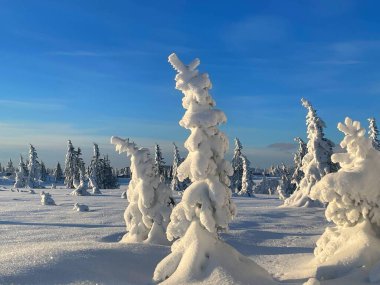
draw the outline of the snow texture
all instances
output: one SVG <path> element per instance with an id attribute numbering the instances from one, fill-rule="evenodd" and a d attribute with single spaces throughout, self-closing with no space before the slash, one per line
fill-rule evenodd
<path id="1" fill-rule="evenodd" d="M 150 156 L 150 151 L 146 148 L 138 148 L 135 143 L 129 141 L 129 139 L 123 139 L 116 137 L 112 137 L 110 142 L 116 146 L 116 150 L 120 153 L 126 152 L 131 158 L 131 166 L 132 178 L 129 184 L 127 195 L 129 204 L 124 214 L 127 230 L 128 231 L 123 237 L 122 242 L 130 243 L 139 242 L 143 242 L 159 244 L 169 244 L 165 234 L 171 212 L 170 199 L 170 189 L 160 178 L 159 173 L 155 173 L 154 161 Z"/>

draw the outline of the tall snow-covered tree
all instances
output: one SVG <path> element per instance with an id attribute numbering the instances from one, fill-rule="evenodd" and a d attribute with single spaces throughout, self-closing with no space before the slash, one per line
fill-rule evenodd
<path id="1" fill-rule="evenodd" d="M 294 189 L 294 184 L 291 183 L 291 176 L 289 172 L 288 167 L 283 163 L 282 162 L 281 169 L 281 178 L 278 185 L 277 190 L 280 199 L 283 200 L 291 194 L 293 193 Z"/>
<path id="2" fill-rule="evenodd" d="M 328 139 L 324 137 L 324 133 L 323 130 L 326 126 L 323 120 L 317 115 L 316 111 L 310 103 L 310 102 L 302 98 L 301 103 L 308 111 L 306 118 L 307 132 L 308 141 L 307 144 L 307 153 L 302 160 L 302 171 L 304 172 L 304 176 L 300 182 L 299 187 L 284 203 L 285 206 L 302 207 L 323 206 L 323 204 L 319 201 L 312 200 L 309 195 L 311 189 L 324 175 L 337 170 L 337 165 L 331 161 L 331 156 L 333 152 L 334 143 Z"/>
<path id="3" fill-rule="evenodd" d="M 113 189 L 118 187 L 118 183 L 116 174 L 115 174 L 111 165 L 110 162 L 108 155 L 106 155 L 102 160 L 101 169 L 102 177 L 101 182 L 100 184 L 102 189 Z"/>
<path id="4" fill-rule="evenodd" d="M 16 173 L 16 178 L 15 182 L 14 187 L 19 188 L 25 187 L 26 186 L 26 182 L 28 175 L 27 169 L 25 163 L 24 163 L 22 155 L 20 155 L 20 160 L 18 169 Z"/>
<path id="5" fill-rule="evenodd" d="M 6 173 L 7 173 L 11 175 L 13 175 L 15 172 L 15 170 L 12 160 L 10 159 L 7 164 L 6 171 L 5 169 Z"/>
<path id="6" fill-rule="evenodd" d="M 116 137 L 112 137 L 110 142 L 116 146 L 116 150 L 120 153 L 126 152 L 131 159 L 131 169 L 133 174 L 127 190 L 127 198 L 129 203 L 124 213 L 124 217 L 126 224 L 127 232 L 121 241 L 126 243 L 143 242 L 161 244 L 169 244 L 165 234 L 171 212 L 170 199 L 170 189 L 165 183 L 161 181 L 160 177 L 155 171 L 155 166 L 154 161 L 150 156 L 150 151 L 146 148 L 138 148 L 135 143 L 129 141 L 129 139 L 123 139 Z"/>
<path id="7" fill-rule="evenodd" d="M 29 154 L 28 167 L 28 173 L 27 186 L 30 188 L 34 188 L 39 186 L 40 170 L 40 165 L 37 159 L 38 159 L 37 153 L 33 145 L 30 144 Z"/>
<path id="8" fill-rule="evenodd" d="M 94 151 L 92 159 L 90 163 L 89 170 L 88 169 L 89 177 L 89 186 L 92 188 L 93 194 L 101 194 L 100 190 L 99 189 L 99 181 L 101 184 L 101 167 L 100 153 L 99 149 L 98 144 L 94 143 Z"/>
<path id="9" fill-rule="evenodd" d="M 242 145 L 239 139 L 235 137 L 235 145 L 234 152 L 232 160 L 233 174 L 231 177 L 231 189 L 232 189 L 234 193 L 238 193 L 241 190 L 242 186 L 242 178 L 244 170 L 243 170 Z"/>
<path id="10" fill-rule="evenodd" d="M 75 149 L 72 144 L 71 140 L 68 140 L 68 147 L 66 155 L 65 164 L 64 174 L 65 176 L 65 181 L 66 187 L 70 189 L 74 188 L 74 179 L 76 172 L 76 164 L 77 166 L 76 154 Z"/>
<path id="11" fill-rule="evenodd" d="M 157 144 L 155 144 L 155 158 L 154 163 L 155 169 L 155 173 L 161 177 L 163 180 L 165 177 L 165 171 L 164 167 L 165 163 L 164 158 L 163 158 L 160 146 Z"/>
<path id="12" fill-rule="evenodd" d="M 241 189 L 238 193 L 239 196 L 243 196 L 254 197 L 253 191 L 254 181 L 253 183 L 251 172 L 249 167 L 250 165 L 250 161 L 243 155 L 241 155 L 241 157 L 243 164 L 242 183 L 242 187 Z"/>
<path id="13" fill-rule="evenodd" d="M 298 149 L 294 156 L 293 160 L 295 165 L 294 171 L 292 176 L 291 183 L 294 184 L 295 190 L 295 191 L 299 190 L 300 185 L 300 181 L 302 180 L 304 176 L 304 172 L 302 170 L 302 160 L 305 155 L 306 155 L 307 151 L 307 146 L 305 142 L 299 137 L 294 138 L 294 139 L 298 144 Z"/>
<path id="14" fill-rule="evenodd" d="M 348 272 L 353 269 L 364 268 L 370 270 L 375 263 L 379 264 L 380 258 L 380 239 L 379 235 L 380 225 L 380 199 L 379 192 L 380 178 L 379 174 L 380 164 L 380 152 L 374 148 L 372 139 L 365 136 L 366 130 L 360 126 L 360 122 L 346 118 L 344 123 L 338 123 L 338 129 L 346 135 L 339 145 L 347 152 L 333 154 L 332 161 L 340 164 L 341 168 L 337 172 L 325 175 L 311 190 L 310 194 L 312 198 L 328 203 L 325 213 L 327 220 L 333 222 L 333 226 L 328 226 L 318 241 L 314 252 L 317 261 L 320 266 L 319 274 L 324 275 L 324 269 L 328 269 L 327 274 L 343 272 Z M 379 267 L 375 265 L 372 271 L 378 277 Z"/>
<path id="15" fill-rule="evenodd" d="M 45 165 L 43 161 L 41 161 L 40 166 L 40 177 L 41 181 L 45 181 L 44 182 L 47 180 L 48 176 L 47 170 Z"/>
<path id="16" fill-rule="evenodd" d="M 218 128 L 219 124 L 226 122 L 226 116 L 222 111 L 214 108 L 215 103 L 210 94 L 211 83 L 208 74 L 200 74 L 196 68 L 200 63 L 199 59 L 195 59 L 188 65 L 184 65 L 175 54 L 169 55 L 169 61 L 177 72 L 176 79 L 176 88 L 184 93 L 182 103 L 186 111 L 180 122 L 181 126 L 192 131 L 184 146 L 190 151 L 188 155 L 178 168 L 178 179 L 183 180 L 188 176 L 192 183 L 184 192 L 181 202 L 173 210 L 167 232 L 167 237 L 171 240 L 177 239 L 172 246 L 172 252 L 159 263 L 155 270 L 153 279 L 157 282 L 164 281 L 169 284 L 183 284 L 190 280 L 208 277 L 204 271 L 211 272 L 216 268 L 222 268 L 231 261 L 238 269 L 243 259 L 248 260 L 218 238 L 218 233 L 227 229 L 229 223 L 235 214 L 235 206 L 231 199 L 231 191 L 229 187 L 229 178 L 233 171 L 231 164 L 223 158 L 228 148 L 228 139 Z M 257 284 L 265 284 L 261 278 L 265 279 L 264 274 L 257 277 Z M 222 253 L 229 257 L 229 261 L 219 257 Z M 232 280 L 238 276 L 223 276 L 227 279 Z M 259 267 L 252 262 L 252 267 Z"/>
<path id="17" fill-rule="evenodd" d="M 368 134 L 372 142 L 373 146 L 376 150 L 380 150 L 380 142 L 378 138 L 378 130 L 375 118 L 370 118 L 368 119 L 369 123 L 369 127 Z"/>
<path id="18" fill-rule="evenodd" d="M 85 164 L 82 157 L 82 151 L 80 147 L 78 147 L 76 151 L 74 151 L 75 166 L 74 169 L 74 180 L 73 182 L 75 187 L 78 187 L 82 180 L 82 177 L 84 180 L 86 171 L 85 168 Z"/>

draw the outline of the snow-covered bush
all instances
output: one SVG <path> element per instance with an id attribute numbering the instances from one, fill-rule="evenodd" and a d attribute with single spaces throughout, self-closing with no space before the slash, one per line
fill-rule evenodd
<path id="1" fill-rule="evenodd" d="M 317 116 L 316 111 L 310 103 L 310 102 L 302 98 L 302 104 L 308 111 L 306 118 L 307 132 L 308 141 L 307 144 L 307 153 L 302 160 L 302 169 L 304 176 L 299 184 L 299 188 L 284 202 L 284 206 L 303 207 L 324 206 L 320 201 L 315 201 L 310 198 L 310 192 L 312 188 L 322 177 L 328 173 L 336 171 L 337 165 L 333 164 L 331 160 L 331 156 L 333 152 L 334 143 L 324 137 L 324 133 L 323 130 L 326 126 L 323 120 Z"/>
<path id="2" fill-rule="evenodd" d="M 89 207 L 87 205 L 83 204 L 75 203 L 73 209 L 74 210 L 78 212 L 87 212 L 89 211 Z"/>
<path id="3" fill-rule="evenodd" d="M 49 193 L 42 191 L 40 195 L 41 197 L 41 204 L 44 205 L 56 205 L 55 202 L 51 196 L 50 193 Z"/>
<path id="4" fill-rule="evenodd" d="M 171 253 L 158 264 L 155 270 L 153 279 L 164 284 L 185 284 L 191 280 L 201 280 L 209 277 L 214 270 L 224 271 L 224 278 L 229 279 L 233 283 L 234 278 L 244 278 L 236 268 L 250 268 L 243 275 L 256 275 L 257 284 L 268 284 L 262 281 L 269 279 L 264 270 L 226 244 L 218 238 L 218 233 L 228 229 L 228 225 L 236 213 L 235 206 L 231 200 L 231 193 L 228 176 L 232 175 L 233 170 L 231 164 L 223 158 L 228 148 L 228 139 L 218 128 L 219 124 L 226 122 L 226 116 L 222 111 L 214 108 L 215 103 L 210 94 L 211 83 L 208 74 L 200 74 L 197 68 L 200 63 L 199 59 L 195 59 L 188 65 L 184 65 L 175 54 L 169 55 L 169 61 L 177 72 L 176 78 L 176 88 L 184 93 L 182 104 L 186 111 L 180 122 L 181 126 L 192 132 L 184 144 L 189 153 L 186 159 L 177 169 L 179 180 L 183 180 L 188 177 L 192 182 L 184 192 L 182 200 L 174 209 L 171 215 L 171 220 L 167 230 L 167 236 L 169 240 L 176 240 L 172 246 Z M 216 285 L 218 281 L 213 280 Z"/>
<path id="5" fill-rule="evenodd" d="M 137 242 L 144 242 L 160 244 L 169 244 L 165 234 L 171 212 L 170 199 L 170 189 L 165 183 L 161 181 L 159 174 L 155 172 L 154 161 L 150 156 L 150 151 L 146 148 L 138 148 L 135 143 L 129 141 L 129 139 L 121 139 L 117 137 L 111 137 L 111 143 L 115 145 L 116 149 L 119 153 L 126 152 L 131 158 L 131 170 L 133 175 L 128 187 L 127 196 L 129 204 L 124 214 L 127 230 L 128 231 L 123 237 L 122 242 L 130 243 Z"/>
<path id="6" fill-rule="evenodd" d="M 318 241 L 314 253 L 319 263 L 324 265 L 357 268 L 363 266 L 369 267 L 380 260 L 380 185 L 380 177 L 379 173 L 380 165 L 380 152 L 374 148 L 371 140 L 365 136 L 365 129 L 361 127 L 359 122 L 346 118 L 344 124 L 338 123 L 338 129 L 346 135 L 340 144 L 347 152 L 333 154 L 332 161 L 341 165 L 339 172 L 327 174 L 312 188 L 310 194 L 312 198 L 328 203 L 325 213 L 327 220 L 333 222 L 336 226 L 328 227 Z M 323 275 L 323 269 L 320 274 Z"/>

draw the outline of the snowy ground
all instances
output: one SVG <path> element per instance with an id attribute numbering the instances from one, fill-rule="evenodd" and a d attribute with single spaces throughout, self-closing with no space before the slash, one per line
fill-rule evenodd
<path id="1" fill-rule="evenodd" d="M 57 206 L 44 206 L 40 204 L 39 189 L 35 195 L 24 192 L 10 192 L 10 186 L 0 186 L 0 284 L 152 284 L 151 278 L 156 264 L 169 253 L 170 247 L 135 244 L 131 245 L 117 243 L 125 231 L 123 215 L 127 200 L 119 198 L 124 189 L 102 190 L 103 195 L 82 197 L 69 196 L 70 190 L 66 189 L 44 190 L 51 193 Z M 251 258 L 268 271 L 281 283 L 301 284 L 310 276 L 314 274 L 313 270 L 297 270 L 301 264 L 306 264 L 311 258 L 315 242 L 326 226 L 323 209 L 315 209 L 294 208 L 290 209 L 278 208 L 281 203 L 277 198 L 259 194 L 257 198 L 233 198 L 240 213 L 231 225 L 230 231 L 221 237 L 243 254 Z M 71 209 L 76 202 L 90 206 L 90 212 L 77 212 Z M 330 281 L 322 284 L 339 284 Z M 341 284 L 359 284 L 346 282 Z"/>

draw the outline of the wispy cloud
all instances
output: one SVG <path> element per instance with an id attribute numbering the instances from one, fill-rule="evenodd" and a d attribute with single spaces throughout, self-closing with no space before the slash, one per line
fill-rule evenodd
<path id="1" fill-rule="evenodd" d="M 60 103 L 41 102 L 35 101 L 13 100 L 5 99 L 0 99 L 0 107 L 23 109 L 32 109 L 37 110 L 35 109 L 42 110 L 48 110 L 52 111 L 63 110 L 65 107 L 65 105 Z"/>
<path id="2" fill-rule="evenodd" d="M 277 143 L 273 143 L 267 146 L 268 148 L 281 151 L 292 151 L 296 149 L 297 147 L 297 145 L 293 143 L 279 142 Z"/>

